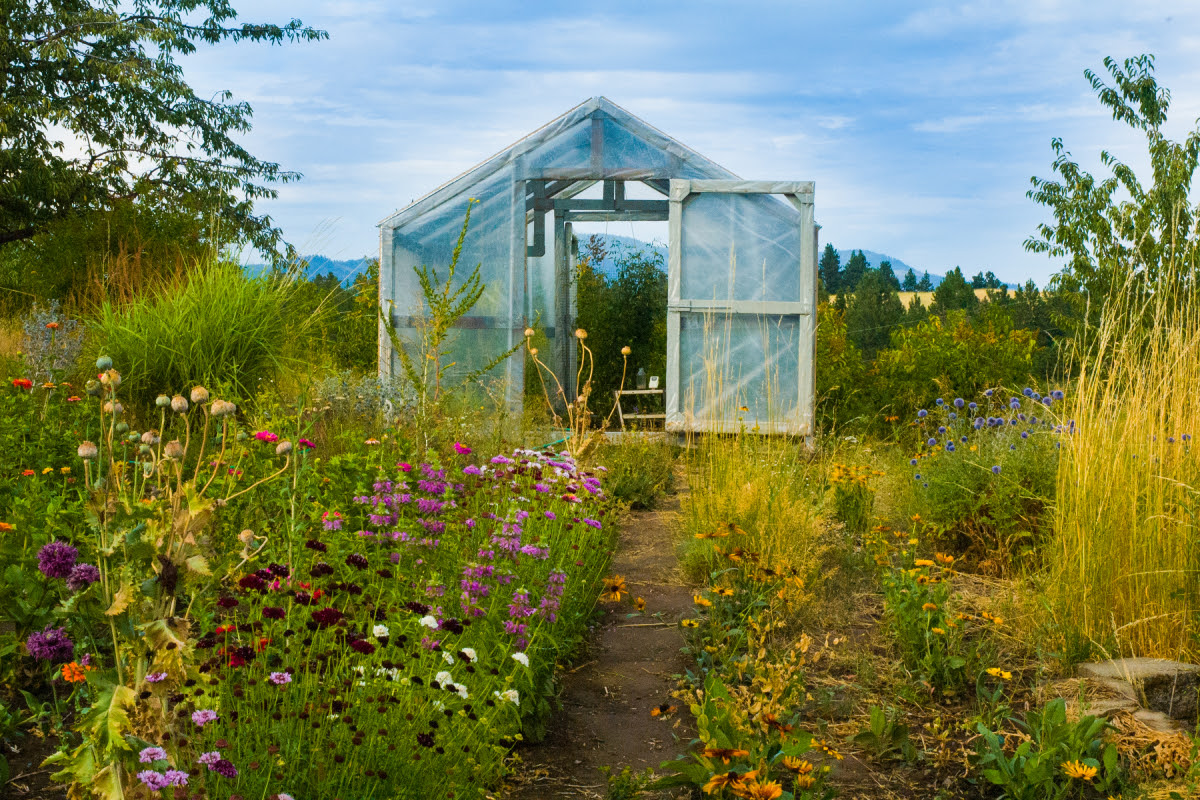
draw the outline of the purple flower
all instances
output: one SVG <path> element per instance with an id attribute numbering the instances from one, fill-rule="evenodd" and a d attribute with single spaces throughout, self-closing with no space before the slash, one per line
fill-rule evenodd
<path id="1" fill-rule="evenodd" d="M 141 763 L 152 763 L 158 760 L 167 760 L 167 753 L 160 747 L 151 746 L 143 749 L 138 756 Z"/>
<path id="2" fill-rule="evenodd" d="M 991 470 L 994 474 L 999 475 L 1001 472 L 1001 466 L 997 465 L 996 465 L 991 468 Z"/>
<path id="3" fill-rule="evenodd" d="M 216 720 L 218 716 L 216 712 L 209 709 L 202 709 L 196 711 L 191 714 L 191 718 L 196 725 L 201 728 L 208 723 Z"/>
<path id="4" fill-rule="evenodd" d="M 204 753 L 197 759 L 199 764 L 210 766 L 220 760 L 222 759 L 219 751 L 213 751 Z"/>
<path id="5" fill-rule="evenodd" d="M 466 455 L 472 452 L 471 448 L 461 443 L 456 441 L 453 446 L 456 453 L 462 455 Z"/>
<path id="6" fill-rule="evenodd" d="M 918 463 L 917 459 L 914 458 L 909 461 L 910 466 L 916 466 Z"/>
<path id="7" fill-rule="evenodd" d="M 41 548 L 38 553 L 38 566 L 40 571 L 49 578 L 67 578 L 75 565 L 78 555 L 77 549 L 67 543 L 56 541 L 52 541 Z"/>
<path id="8" fill-rule="evenodd" d="M 149 770 L 145 770 L 136 774 L 140 782 L 152 791 L 157 791 L 168 787 L 170 784 L 165 776 L 157 772 Z"/>
<path id="9" fill-rule="evenodd" d="M 228 759 L 222 758 L 209 766 L 210 770 L 226 778 L 233 778 L 237 776 L 238 772 L 232 763 Z"/>
<path id="10" fill-rule="evenodd" d="M 291 682 L 292 678 L 290 674 L 286 672 L 271 672 L 268 679 L 275 685 L 285 685 Z"/>
<path id="11" fill-rule="evenodd" d="M 325 530 L 340 530 L 343 523 L 339 512 L 331 512 L 325 511 L 322 516 L 323 526 Z"/>
<path id="12" fill-rule="evenodd" d="M 67 588 L 73 592 L 80 592 L 88 586 L 100 580 L 100 573 L 97 567 L 93 565 L 85 563 L 77 563 L 71 569 L 67 581 Z"/>
<path id="13" fill-rule="evenodd" d="M 302 438 L 298 442 L 299 447 L 303 450 L 313 449 L 317 446 L 312 441 Z"/>
<path id="14" fill-rule="evenodd" d="M 187 772 L 175 769 L 169 769 L 163 774 L 168 786 L 184 786 L 188 785 L 188 779 L 189 775 Z"/>
<path id="15" fill-rule="evenodd" d="M 478 466 L 472 465 L 468 465 L 462 469 L 464 474 L 477 475 L 483 475 L 482 470 Z"/>
<path id="16" fill-rule="evenodd" d="M 953 402 L 954 406 L 960 409 L 964 407 L 965 401 L 961 398 L 956 398 Z"/>
<path id="17" fill-rule="evenodd" d="M 1055 390 L 1051 392 L 1052 399 L 1057 400 L 1063 400 L 1065 396 L 1064 392 L 1061 390 Z"/>
<path id="18" fill-rule="evenodd" d="M 924 418 L 927 416 L 928 412 L 926 409 L 920 409 L 917 413 L 918 418 Z"/>
<path id="19" fill-rule="evenodd" d="M 548 510 L 544 512 L 544 516 L 549 520 L 556 520 L 556 515 L 551 511 Z"/>
<path id="20" fill-rule="evenodd" d="M 601 529 L 603 524 L 596 520 L 588 518 L 584 518 L 583 523 L 587 525 L 596 529 Z"/>
<path id="21" fill-rule="evenodd" d="M 167 676 L 166 672 L 149 673 L 145 676 L 144 680 L 148 683 L 154 684 L 163 681 Z"/>
<path id="22" fill-rule="evenodd" d="M 1027 387 L 1023 389 L 1022 394 L 1026 397 L 1032 397 L 1034 393 L 1032 389 Z"/>
<path id="23" fill-rule="evenodd" d="M 48 625 L 42 632 L 35 632 L 28 637 L 26 645 L 30 655 L 37 659 L 55 662 L 68 661 L 72 658 L 74 651 L 74 644 L 67 636 L 64 628 L 54 628 Z"/>
<path id="24" fill-rule="evenodd" d="M 994 390 L 990 389 L 989 389 L 984 392 L 984 396 L 991 398 L 993 395 Z"/>

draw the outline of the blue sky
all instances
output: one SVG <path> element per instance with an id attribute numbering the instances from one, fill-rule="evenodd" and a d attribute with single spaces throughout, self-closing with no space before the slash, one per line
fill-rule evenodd
<path id="1" fill-rule="evenodd" d="M 1025 197 L 1031 175 L 1051 176 L 1050 138 L 1060 136 L 1076 157 L 1097 172 L 1102 147 L 1137 167 L 1146 163 L 1141 138 L 1111 120 L 1083 78 L 1084 68 L 1101 69 L 1102 58 L 1155 53 L 1160 83 L 1174 90 L 1169 134 L 1182 139 L 1200 113 L 1200 3 L 1033 0 L 1026 2 L 674 2 L 647 0 L 598 4 L 522 2 L 412 2 L 408 0 L 261 0 L 235 3 L 245 21 L 300 19 L 331 34 L 328 41 L 288 46 L 225 45 L 205 49 L 185 61 L 185 73 L 199 93 L 228 89 L 254 107 L 254 130 L 244 138 L 252 152 L 305 175 L 261 206 L 302 250 L 347 259 L 378 251 L 377 221 L 593 94 L 602 94 L 746 179 L 814 180 L 822 242 L 883 252 L 937 273 L 959 264 L 970 273 L 990 269 L 1006 281 L 1044 281 L 1059 265 L 1021 246 L 1047 214 Z"/>

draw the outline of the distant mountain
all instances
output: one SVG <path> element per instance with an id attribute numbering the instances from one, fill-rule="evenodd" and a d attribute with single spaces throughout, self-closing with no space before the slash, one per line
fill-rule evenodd
<path id="1" fill-rule="evenodd" d="M 313 255 L 301 256 L 301 260 L 307 262 L 306 275 L 311 278 L 333 273 L 341 283 L 349 285 L 360 272 L 366 269 L 369 261 L 366 257 L 358 259 L 344 260 L 334 260 L 322 255 Z M 245 270 L 252 274 L 258 274 L 269 268 L 267 264 L 244 264 Z"/>
<path id="2" fill-rule="evenodd" d="M 660 242 L 650 243 L 632 237 L 609 234 L 596 234 L 597 238 L 603 241 L 606 249 L 606 253 L 604 259 L 592 265 L 594 270 L 611 278 L 616 276 L 618 259 L 622 253 L 642 251 L 647 251 L 661 255 L 662 261 L 662 267 L 665 273 L 667 267 L 668 247 Z M 579 247 L 581 257 L 586 253 L 586 246 L 592 234 L 584 234 L 579 235 Z"/>
<path id="3" fill-rule="evenodd" d="M 870 267 L 877 268 L 883 260 L 889 260 L 892 265 L 893 271 L 898 279 L 902 280 L 904 276 L 910 268 L 908 264 L 897 258 L 872 251 L 863 249 L 862 251 L 867 260 Z M 843 267 L 858 248 L 845 250 L 837 249 L 840 261 Z M 929 277 L 934 288 L 939 285 L 944 276 L 940 274 L 935 274 L 931 272 Z M 911 266 L 919 281 L 925 270 Z"/>

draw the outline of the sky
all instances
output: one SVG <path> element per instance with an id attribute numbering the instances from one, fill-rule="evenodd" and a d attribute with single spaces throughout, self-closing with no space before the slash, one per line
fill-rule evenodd
<path id="1" fill-rule="evenodd" d="M 259 206 L 301 251 L 342 259 L 378 254 L 378 221 L 589 97 L 601 94 L 745 179 L 813 180 L 822 244 L 874 250 L 938 274 L 959 265 L 969 274 L 990 269 L 1005 282 L 1044 281 L 1062 265 L 1022 247 L 1049 213 L 1026 197 L 1031 176 L 1052 177 L 1050 139 L 1060 136 L 1074 157 L 1095 173 L 1103 173 L 1098 154 L 1106 148 L 1144 174 L 1147 162 L 1143 136 L 1112 119 L 1083 76 L 1085 68 L 1103 72 L 1103 58 L 1155 54 L 1159 84 L 1174 90 L 1167 135 L 1183 139 L 1200 118 L 1200 2 L 1033 0 L 1018 2 L 757 1 L 611 0 L 605 4 L 383 0 L 245 0 L 235 3 L 242 21 L 282 22 L 295 17 L 330 34 L 326 41 L 272 47 L 245 43 L 207 47 L 182 61 L 187 79 L 202 97 L 227 88 L 254 108 L 253 129 L 243 140 L 251 152 L 305 176 Z"/>

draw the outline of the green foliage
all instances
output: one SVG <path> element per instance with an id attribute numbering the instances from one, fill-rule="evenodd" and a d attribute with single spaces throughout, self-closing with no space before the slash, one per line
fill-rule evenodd
<path id="1" fill-rule="evenodd" d="M 905 319 L 905 311 L 899 297 L 894 275 L 889 264 L 886 269 L 868 269 L 860 280 L 852 295 L 847 301 L 845 323 L 850 339 L 867 360 L 873 360 L 877 353 L 888 346 L 893 332 Z"/>
<path id="2" fill-rule="evenodd" d="M 671 488 L 675 458 L 675 449 L 670 443 L 635 433 L 625 435 L 619 443 L 604 446 L 595 456 L 595 460 L 606 467 L 605 486 L 609 495 L 635 509 L 648 509 L 654 506 L 659 496 Z"/>
<path id="3" fill-rule="evenodd" d="M 289 305 L 289 316 L 293 319 L 312 319 L 307 339 L 315 353 L 324 353 L 334 367 L 359 373 L 375 373 L 377 364 L 379 313 L 378 289 L 379 281 L 379 260 L 370 259 L 366 270 L 356 276 L 348 288 L 333 274 L 297 277 L 294 294 Z"/>
<path id="4" fill-rule="evenodd" d="M 577 325 L 588 332 L 587 345 L 593 354 L 595 363 L 590 394 L 599 410 L 606 413 L 612 401 L 614 391 L 620 388 L 623 370 L 627 389 L 640 368 L 648 375 L 658 375 L 665 382 L 667 279 L 661 254 L 654 251 L 621 249 L 615 252 L 616 276 L 611 278 L 595 269 L 590 258 L 580 261 L 577 276 Z M 625 368 L 620 351 L 626 345 L 632 350 Z"/>
<path id="5" fill-rule="evenodd" d="M 148 0 L 131 7 L 112 0 L 69 0 L 52 4 L 17 4 L 6 9 L 4 35 L 0 41 L 0 70 L 5 76 L 0 115 L 0 174 L 5 175 L 6 200 L 0 212 L 0 244 L 29 238 L 50 224 L 80 211 L 135 197 L 141 202 L 164 207 L 202 197 L 204 207 L 226 227 L 244 234 L 260 249 L 273 251 L 281 236 L 266 216 L 253 215 L 252 200 L 276 196 L 269 183 L 294 181 L 299 176 L 251 156 L 236 140 L 250 128 L 250 105 L 230 102 L 230 92 L 199 97 L 185 81 L 176 58 L 196 52 L 198 43 L 311 41 L 328 37 L 294 19 L 285 25 L 233 23 L 237 12 L 224 0 Z M 83 151 L 68 156 L 52 131 L 60 127 Z"/>
<path id="6" fill-rule="evenodd" d="M 1196 267 L 1196 209 L 1188 199 L 1200 152 L 1200 129 L 1191 131 L 1183 142 L 1170 141 L 1163 132 L 1170 103 L 1170 92 L 1156 83 L 1153 55 L 1141 55 L 1119 63 L 1110 56 L 1103 61 L 1113 85 L 1089 69 L 1084 74 L 1102 105 L 1112 111 L 1113 118 L 1144 134 L 1153 178 L 1145 185 L 1128 165 L 1106 150 L 1101 151 L 1101 162 L 1113 174 L 1100 180 L 1082 169 L 1057 137 L 1051 142 L 1055 158 L 1052 168 L 1062 181 L 1032 177 L 1029 197 L 1052 212 L 1053 221 L 1039 225 L 1037 235 L 1024 242 L 1027 250 L 1067 260 L 1062 271 L 1055 278 L 1057 285 L 1075 294 L 1079 310 L 1090 296 L 1097 305 L 1130 276 L 1136 276 L 1139 285 L 1148 289 L 1161 282 L 1172 284 L 1189 279 Z"/>
<path id="7" fill-rule="evenodd" d="M 922 277 L 917 284 L 916 291 L 923 292 L 928 292 L 933 290 L 933 284 L 928 271 L 925 271 Z"/>
<path id="8" fill-rule="evenodd" d="M 909 268 L 904 277 L 901 286 L 902 291 L 909 292 L 913 292 L 917 291 L 918 282 L 915 273 L 912 268 Z"/>
<path id="9" fill-rule="evenodd" d="M 1103 735 L 1108 726 L 1104 720 L 1086 715 L 1075 722 L 1068 721 L 1064 699 L 1057 698 L 1041 709 L 1028 711 L 1023 720 L 1013 720 L 1021 735 L 1015 748 L 1007 747 L 1006 736 L 979 724 L 977 728 L 979 735 L 974 765 L 987 781 L 999 788 L 1002 800 L 1063 800 L 1067 798 L 1100 798 L 1119 794 L 1124 789 L 1124 779 L 1115 746 L 1104 742 Z M 1067 771 L 1078 771 L 1079 777 L 1071 777 Z"/>
<path id="10" fill-rule="evenodd" d="M 859 350 L 848 335 L 845 313 L 827 304 L 818 306 L 818 319 L 815 363 L 820 367 L 815 371 L 816 393 L 816 413 L 820 426 L 826 430 L 849 423 L 868 412 L 870 404 L 868 377 L 868 366 Z"/>
<path id="11" fill-rule="evenodd" d="M 652 768 L 647 768 L 643 773 L 634 773 L 629 766 L 623 767 L 619 773 L 614 773 L 612 767 L 604 766 L 600 770 L 604 777 L 606 782 L 605 800 L 638 800 L 654 781 L 654 773 Z"/>
<path id="12" fill-rule="evenodd" d="M 875 364 L 879 407 L 903 419 L 908 418 L 926 403 L 931 393 L 942 391 L 944 387 L 955 387 L 966 396 L 977 394 L 989 387 L 1022 384 L 1031 372 L 1036 346 L 1036 336 L 1030 331 L 1013 329 L 1005 320 L 989 320 L 977 325 L 971 323 L 964 311 L 947 313 L 945 321 L 935 315 L 915 325 L 898 328 L 894 333 L 891 348 L 880 352 Z"/>
<path id="13" fill-rule="evenodd" d="M 126 365 L 124 395 L 148 406 L 158 392 L 182 393 L 197 383 L 229 388 L 236 397 L 251 397 L 260 383 L 274 377 L 288 357 L 289 342 L 302 339 L 312 318 L 296 319 L 289 313 L 297 285 L 290 275 L 248 276 L 237 264 L 213 260 L 197 266 L 180 288 L 162 286 L 155 295 L 144 296 L 122 307 L 105 302 L 94 325 L 97 348 L 112 357 L 114 362 Z"/>
<path id="14" fill-rule="evenodd" d="M 859 284 L 869 268 L 869 264 L 862 250 L 853 251 L 842 273 L 839 293 L 851 293 L 857 290 Z"/>
<path id="15" fill-rule="evenodd" d="M 916 761 L 917 751 L 910 738 L 908 725 L 899 722 L 897 709 L 889 707 L 886 711 L 878 706 L 872 705 L 869 710 L 870 718 L 868 727 L 851 737 L 851 742 L 869 752 L 879 761 L 899 759 L 909 762 Z"/>
<path id="16" fill-rule="evenodd" d="M 830 479 L 833 484 L 833 498 L 834 516 L 844 524 L 847 532 L 856 536 L 864 535 L 870 526 L 874 504 L 875 495 L 867 480 L 872 470 L 862 466 L 846 466 L 835 463 Z"/>
<path id="17" fill-rule="evenodd" d="M 944 315 L 951 311 L 960 310 L 973 314 L 979 308 L 979 300 L 970 284 L 966 279 L 959 267 L 955 267 L 943 279 L 934 291 L 931 312 L 940 315 Z"/>

